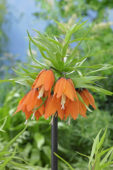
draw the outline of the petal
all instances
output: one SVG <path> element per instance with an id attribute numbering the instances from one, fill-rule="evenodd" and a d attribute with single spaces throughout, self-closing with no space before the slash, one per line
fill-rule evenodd
<path id="1" fill-rule="evenodd" d="M 57 100 L 57 110 L 58 116 L 61 120 L 64 119 L 64 109 L 61 109 L 61 98 L 60 101 L 58 98 Z"/>
<path id="2" fill-rule="evenodd" d="M 86 105 L 89 106 L 89 101 L 85 94 L 84 95 L 83 91 L 80 91 L 79 93 L 83 100 Z"/>
<path id="3" fill-rule="evenodd" d="M 38 75 L 35 80 L 32 86 L 32 88 L 35 88 L 36 85 L 38 80 L 41 75 L 42 74 L 44 74 L 42 73 L 46 71 L 47 70 L 42 70 Z"/>
<path id="4" fill-rule="evenodd" d="M 45 77 L 44 84 L 45 91 L 47 91 L 51 90 L 52 87 L 54 82 L 54 75 L 52 71 L 53 70 L 47 70 L 46 73 Z"/>
<path id="5" fill-rule="evenodd" d="M 53 96 L 49 96 L 51 97 L 48 97 L 45 108 L 45 112 L 44 117 L 47 118 L 53 114 L 55 114 L 56 110 L 57 110 L 56 105 L 57 107 L 55 100 Z"/>
<path id="6" fill-rule="evenodd" d="M 66 83 L 64 91 L 64 95 L 66 95 L 70 100 L 74 101 L 74 96 L 75 98 L 74 94 L 75 96 L 75 89 L 73 88 L 71 83 L 67 80 L 66 79 Z"/>
<path id="7" fill-rule="evenodd" d="M 93 97 L 91 94 L 92 93 L 88 93 L 90 92 L 86 89 L 85 90 L 84 88 L 83 93 L 89 102 L 90 105 L 95 109 L 96 109 L 95 102 L 94 98 Z"/>
<path id="8" fill-rule="evenodd" d="M 38 120 L 41 116 L 40 112 L 37 110 L 35 113 L 36 120 Z"/>
<path id="9" fill-rule="evenodd" d="M 56 83 L 54 90 L 54 96 L 55 94 L 57 98 L 61 97 L 64 91 L 66 83 L 66 79 L 64 78 L 60 78 Z"/>
<path id="10" fill-rule="evenodd" d="M 36 80 L 33 84 L 32 88 L 38 88 L 43 85 L 44 85 L 44 83 L 46 75 L 46 70 L 43 70 L 43 71 L 39 73 L 39 75 Z"/>
<path id="11" fill-rule="evenodd" d="M 64 118 L 64 110 L 60 109 L 58 109 L 58 116 L 62 121 Z"/>
<path id="12" fill-rule="evenodd" d="M 31 110 L 30 112 L 28 111 L 27 110 L 25 107 L 23 111 L 25 112 L 26 120 L 30 118 L 30 117 L 33 112 Z"/>
<path id="13" fill-rule="evenodd" d="M 70 100 L 66 106 L 65 113 L 65 118 L 66 120 L 69 115 L 71 115 L 74 120 L 78 117 L 79 111 L 79 102 L 77 100 L 73 102 L 71 101 Z"/>
<path id="14" fill-rule="evenodd" d="M 26 105 L 28 101 L 32 91 L 30 91 L 20 100 L 19 104 L 15 113 L 21 111 L 19 110 L 23 110 L 21 109 Z"/>
<path id="15" fill-rule="evenodd" d="M 44 104 L 41 103 L 43 103 L 42 99 L 37 99 L 35 109 L 36 107 L 42 116 L 44 113 Z"/>
<path id="16" fill-rule="evenodd" d="M 68 81 L 72 86 L 75 99 L 78 100 L 77 92 L 76 92 L 73 81 L 71 79 L 67 79 Z"/>
<path id="17" fill-rule="evenodd" d="M 40 107 L 39 108 L 38 110 L 42 116 L 44 113 L 44 104 Z"/>
<path id="18" fill-rule="evenodd" d="M 84 104 L 80 101 L 78 101 L 79 103 L 79 111 L 80 115 L 83 115 L 81 116 L 86 117 L 86 112 L 87 110 Z"/>
<path id="19" fill-rule="evenodd" d="M 38 90 L 36 89 L 32 89 L 32 94 L 31 94 L 29 103 L 27 105 L 27 110 L 29 111 L 33 110 L 35 106 L 38 99 L 37 98 L 38 94 Z"/>

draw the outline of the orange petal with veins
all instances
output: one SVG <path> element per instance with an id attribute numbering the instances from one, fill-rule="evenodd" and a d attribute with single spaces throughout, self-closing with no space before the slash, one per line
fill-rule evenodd
<path id="1" fill-rule="evenodd" d="M 43 78 L 45 74 L 46 70 L 42 70 L 38 75 L 35 80 L 32 86 L 32 88 L 39 88 L 37 86 L 37 82 L 39 87 L 41 83 L 42 86 L 42 83 L 38 80 L 42 80 L 44 84 L 44 79 Z M 40 78 L 41 75 L 42 78 Z"/>
<path id="2" fill-rule="evenodd" d="M 89 101 L 85 94 L 84 95 L 83 91 L 80 91 L 79 93 L 83 100 L 86 105 L 89 106 Z"/>
<path id="3" fill-rule="evenodd" d="M 86 88 L 85 90 L 84 88 L 83 93 L 86 97 L 89 102 L 90 105 L 95 109 L 96 109 L 95 102 L 95 101 L 92 95 L 91 96 L 91 92 L 90 94 L 89 92 Z"/>
<path id="4" fill-rule="evenodd" d="M 55 114 L 56 110 L 57 110 L 55 101 L 54 100 L 53 96 L 49 96 L 51 97 L 48 97 L 45 108 L 45 112 L 44 116 L 46 119 L 53 114 Z"/>
<path id="5" fill-rule="evenodd" d="M 53 70 L 47 70 L 46 73 L 45 77 L 44 84 L 45 91 L 49 91 L 52 87 L 54 83 L 54 75 L 52 71 Z"/>
<path id="6" fill-rule="evenodd" d="M 65 114 L 65 118 L 66 120 L 69 115 L 71 115 L 74 120 L 78 117 L 79 111 L 79 103 L 76 99 L 76 101 L 69 101 L 67 105 L 66 104 Z"/>
<path id="7" fill-rule="evenodd" d="M 65 78 L 61 78 L 56 82 L 54 90 L 54 96 L 55 94 L 57 98 L 61 97 L 63 94 L 66 84 L 66 79 Z"/>
<path id="8" fill-rule="evenodd" d="M 79 112 L 81 116 L 86 117 L 86 112 L 87 110 L 84 104 L 80 101 L 78 101 L 79 103 Z"/>

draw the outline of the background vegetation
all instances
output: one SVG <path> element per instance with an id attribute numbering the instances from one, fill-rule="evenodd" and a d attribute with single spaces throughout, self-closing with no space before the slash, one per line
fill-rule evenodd
<path id="1" fill-rule="evenodd" d="M 50 124 L 50 120 L 44 120 L 42 117 L 38 122 L 30 120 L 25 130 L 24 127 L 25 117 L 23 113 L 19 113 L 14 116 L 13 115 L 19 100 L 28 90 L 23 86 L 8 82 L 6 83 L 0 84 L 0 153 L 0 165 L 1 169 L 17 170 L 20 169 L 31 169 L 42 170 L 41 169 L 49 170 L 50 166 L 50 158 L 51 154 L 50 141 L 51 128 Z M 87 1 L 79 0 L 77 1 L 73 0 L 61 0 L 57 1 L 51 0 L 41 0 L 43 1 L 36 0 L 37 10 L 40 6 L 40 12 L 37 11 L 33 14 L 38 22 L 39 17 L 48 22 L 45 30 L 48 34 L 58 36 L 62 28 L 57 26 L 54 20 L 64 23 L 65 29 L 69 27 L 80 19 L 83 21 L 88 19 L 87 24 L 91 25 L 87 36 L 88 40 L 81 44 L 79 51 L 81 55 L 90 55 L 87 65 L 103 63 L 113 64 L 113 50 L 112 46 L 113 42 L 113 32 L 112 27 L 113 23 L 109 21 L 108 14 L 109 10 L 113 8 L 113 2 L 105 0 L 97 1 L 85 0 Z M 113 114 L 112 112 L 113 108 L 112 104 L 113 100 L 112 96 L 107 96 L 94 94 L 98 109 L 92 113 L 88 113 L 87 119 L 79 117 L 76 121 L 71 121 L 70 126 L 67 122 L 59 121 L 59 149 L 58 154 L 64 159 L 71 164 L 74 169 L 81 170 L 87 169 L 88 165 L 88 159 L 78 154 L 78 152 L 86 155 L 90 155 L 93 142 L 93 140 L 101 129 L 106 127 L 108 128 L 103 147 L 106 148 L 113 146 Z M 1 79 L 11 78 L 15 76 L 14 72 L 10 70 L 10 67 L 14 67 L 19 65 L 21 61 L 15 61 L 15 57 L 6 54 L 7 41 L 8 41 L 3 29 L 3 25 L 5 21 L 5 15 L 7 12 L 7 1 L 0 0 L 0 75 Z M 103 76 L 107 75 L 107 79 L 102 80 L 100 84 L 106 89 L 113 91 L 113 69 L 97 73 Z M 59 160 L 59 170 L 67 170 L 69 169 L 65 163 Z M 78 33 L 74 36 L 79 37 L 83 32 Z M 112 166 L 105 169 L 112 169 Z M 31 62 L 29 58 L 27 62 Z M 19 135 L 15 138 L 14 138 L 17 134 Z"/>

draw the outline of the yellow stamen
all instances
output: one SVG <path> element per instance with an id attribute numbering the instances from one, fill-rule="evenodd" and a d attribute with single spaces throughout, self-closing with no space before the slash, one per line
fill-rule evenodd
<path id="1" fill-rule="evenodd" d="M 61 107 L 62 105 L 61 109 L 65 109 L 64 104 L 65 106 L 66 101 L 66 97 L 63 93 L 61 100 Z"/>
<path id="2" fill-rule="evenodd" d="M 44 90 L 44 86 L 42 86 L 39 92 L 38 98 L 39 100 L 42 96 L 43 98 Z"/>
<path id="3" fill-rule="evenodd" d="M 35 116 L 35 112 L 34 112 L 31 118 L 31 120 L 34 120 Z"/>

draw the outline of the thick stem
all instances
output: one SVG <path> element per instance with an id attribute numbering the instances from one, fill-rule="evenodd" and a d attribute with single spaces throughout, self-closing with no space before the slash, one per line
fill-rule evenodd
<path id="1" fill-rule="evenodd" d="M 51 170 L 58 170 L 58 161 L 57 156 L 56 157 L 54 153 L 57 153 L 58 141 L 57 137 L 58 133 L 58 120 L 57 116 L 54 116 L 51 128 Z"/>

